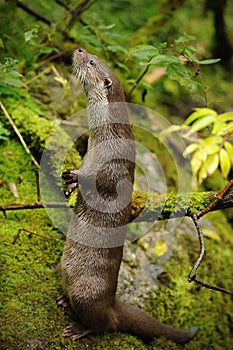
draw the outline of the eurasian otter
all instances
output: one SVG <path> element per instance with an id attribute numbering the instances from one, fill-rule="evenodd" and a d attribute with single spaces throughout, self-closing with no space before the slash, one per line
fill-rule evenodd
<path id="1" fill-rule="evenodd" d="M 73 60 L 76 75 L 82 83 L 88 100 L 88 118 L 91 137 L 88 151 L 84 158 L 80 169 L 67 171 L 62 175 L 67 184 L 79 188 L 74 214 L 70 224 L 61 263 L 62 276 L 65 293 L 68 297 L 71 305 L 83 325 L 82 329 L 74 325 L 66 328 L 63 333 L 64 336 L 70 336 L 77 339 L 89 333 L 98 333 L 111 330 L 126 332 L 136 335 L 146 340 L 151 340 L 156 337 L 163 336 L 178 343 L 185 343 L 191 340 L 197 332 L 198 326 L 188 330 L 179 330 L 164 324 L 149 316 L 143 310 L 124 303 L 115 297 L 119 268 L 122 260 L 123 248 L 127 224 L 129 220 L 131 199 L 134 179 L 135 147 L 134 140 L 125 104 L 125 97 L 123 89 L 119 81 L 111 69 L 96 56 L 90 54 L 80 47 L 75 51 Z"/>

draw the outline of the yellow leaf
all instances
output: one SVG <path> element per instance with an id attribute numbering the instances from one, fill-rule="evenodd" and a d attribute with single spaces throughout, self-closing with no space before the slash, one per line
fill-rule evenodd
<path id="1" fill-rule="evenodd" d="M 216 116 L 217 114 L 217 112 L 211 109 L 207 108 L 196 108 L 194 112 L 185 120 L 184 125 L 188 125 L 194 122 L 194 120 L 208 116 Z"/>
<path id="2" fill-rule="evenodd" d="M 203 164 L 201 168 L 198 176 L 199 180 L 199 183 L 203 183 L 202 182 L 206 177 L 211 175 L 215 172 L 218 167 L 219 163 L 219 155 L 217 154 L 212 154 L 208 156 L 206 160 Z"/>
<path id="3" fill-rule="evenodd" d="M 221 169 L 224 179 L 226 179 L 230 170 L 231 166 L 231 163 L 227 152 L 223 147 L 220 151 L 219 156 L 220 154 L 220 165 Z"/>
<path id="4" fill-rule="evenodd" d="M 230 142 L 226 141 L 224 144 L 224 148 L 225 148 L 227 152 L 232 164 L 233 164 L 233 146 Z"/>
<path id="5" fill-rule="evenodd" d="M 207 155 L 201 150 L 197 150 L 192 157 L 191 162 L 191 166 L 193 173 L 194 176 L 196 177 L 202 165 L 202 164 L 205 160 Z"/>
<path id="6" fill-rule="evenodd" d="M 190 144 L 188 145 L 183 153 L 183 156 L 186 157 L 191 153 L 192 153 L 197 150 L 197 148 L 200 146 L 196 143 L 192 143 L 194 144 Z"/>
<path id="7" fill-rule="evenodd" d="M 159 257 L 163 255 L 167 252 L 168 246 L 167 248 L 167 244 L 164 240 L 160 240 L 156 242 L 154 248 L 154 250 L 157 256 L 159 256 Z"/>
<path id="8" fill-rule="evenodd" d="M 217 119 L 223 122 L 232 121 L 233 121 L 233 112 L 231 111 L 232 112 L 228 112 L 218 115 Z"/>
<path id="9" fill-rule="evenodd" d="M 223 122 L 217 120 L 217 121 L 214 122 L 212 133 L 215 134 L 221 134 L 224 129 L 225 128 L 227 124 Z"/>

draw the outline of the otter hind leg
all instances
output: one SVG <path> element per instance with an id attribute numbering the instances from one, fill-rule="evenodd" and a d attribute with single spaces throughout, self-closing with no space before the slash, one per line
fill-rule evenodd
<path id="1" fill-rule="evenodd" d="M 92 331 L 88 329 L 85 329 L 84 326 L 81 325 L 76 323 L 72 323 L 64 329 L 62 334 L 64 338 L 65 337 L 71 337 L 73 341 L 74 340 L 78 340 L 86 336 L 91 333 L 92 333 Z"/>

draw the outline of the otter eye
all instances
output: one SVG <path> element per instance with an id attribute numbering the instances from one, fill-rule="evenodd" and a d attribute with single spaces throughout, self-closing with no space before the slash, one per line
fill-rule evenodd
<path id="1" fill-rule="evenodd" d="M 94 60 L 90 60 L 89 64 L 90 62 L 90 65 L 94 65 L 95 63 L 95 61 Z"/>
<path id="2" fill-rule="evenodd" d="M 81 48 L 78 48 L 77 51 L 79 52 L 83 52 L 85 51 Z"/>

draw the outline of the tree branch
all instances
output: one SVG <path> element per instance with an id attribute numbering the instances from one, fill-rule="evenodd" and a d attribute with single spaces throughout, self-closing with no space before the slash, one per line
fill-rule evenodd
<path id="1" fill-rule="evenodd" d="M 185 216 L 189 216 L 202 210 L 212 203 L 215 202 L 221 192 L 195 192 L 184 194 L 180 194 L 178 195 L 171 193 L 166 196 L 155 193 L 151 193 L 147 194 L 139 192 L 135 192 L 132 199 L 130 222 L 136 219 L 138 223 L 143 221 L 152 222 L 157 219 L 162 220 Z M 53 202 L 43 203 L 39 201 L 38 202 L 25 204 L 18 204 L 0 205 L 0 211 L 4 212 L 11 210 L 35 209 L 46 208 L 64 208 L 68 207 L 67 202 Z M 226 194 L 224 198 L 219 199 L 215 206 L 211 207 L 209 211 L 219 210 L 233 207 L 233 192 L 232 187 Z"/>
<path id="2" fill-rule="evenodd" d="M 52 24 L 52 22 L 50 20 L 27 5 L 18 0 L 17 1 L 17 6 L 21 8 L 38 19 L 39 20 L 49 25 L 50 27 Z"/>

